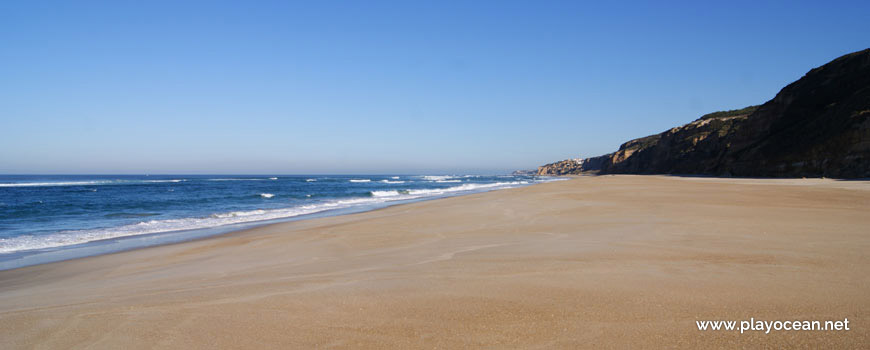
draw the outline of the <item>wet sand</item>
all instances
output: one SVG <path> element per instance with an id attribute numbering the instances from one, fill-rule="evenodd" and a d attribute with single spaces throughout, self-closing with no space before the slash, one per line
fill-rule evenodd
<path id="1" fill-rule="evenodd" d="M 5 271 L 0 271 L 0 349 L 35 348 L 440 348 L 868 348 L 870 337 L 870 182 L 809 179 L 777 180 L 695 178 L 650 176 L 598 176 L 397 206 L 365 213 L 277 224 L 201 240 Z M 698 331 L 696 320 L 742 320 L 751 318 L 766 320 L 850 320 L 850 331 L 775 331 L 770 332 Z"/>

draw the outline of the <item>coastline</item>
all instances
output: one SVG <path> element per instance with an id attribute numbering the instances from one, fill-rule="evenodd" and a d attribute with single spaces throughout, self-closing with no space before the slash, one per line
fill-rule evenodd
<path id="1" fill-rule="evenodd" d="M 271 224 L 360 213 L 398 205 L 512 188 L 560 180 L 562 179 L 542 177 L 540 182 L 509 184 L 491 187 L 491 184 L 463 184 L 481 187 L 458 191 L 449 188 L 438 194 L 430 196 L 396 196 L 359 204 L 312 210 L 307 213 L 293 214 L 288 216 L 237 222 L 213 226 L 138 234 L 114 236 L 61 246 L 26 250 L 8 253 L 0 253 L 0 271 L 24 267 L 121 252 L 169 244 L 173 244 L 212 237 L 250 229 Z M 148 180 L 162 182 L 178 182 L 187 180 Z M 294 207 L 277 209 L 284 211 L 298 209 Z M 170 177 L 186 177 L 182 175 L 171 175 Z M 227 214 L 213 213 L 212 216 Z M 308 176 L 294 176 L 303 178 Z"/>
<path id="2" fill-rule="evenodd" d="M 866 325 L 870 261 L 865 253 L 869 247 L 870 181 L 692 178 L 629 175 L 584 177 L 529 186 L 395 205 L 366 212 L 271 224 L 190 241 L 0 271 L 0 344 L 3 348 L 54 347 L 289 347 L 576 347 L 617 348 L 633 346 L 695 348 L 751 346 L 763 340 L 767 346 L 806 347 L 860 347 L 870 339 Z M 695 320 L 742 319 L 853 319 L 851 332 L 776 332 L 771 334 L 697 331 Z"/>

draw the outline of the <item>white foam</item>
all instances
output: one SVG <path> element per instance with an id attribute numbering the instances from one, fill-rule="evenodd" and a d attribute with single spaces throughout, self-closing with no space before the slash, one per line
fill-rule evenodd
<path id="1" fill-rule="evenodd" d="M 401 184 L 406 182 L 404 181 L 398 181 L 384 180 L 379 181 L 386 184 Z"/>
<path id="2" fill-rule="evenodd" d="M 306 182 L 316 182 L 317 180 L 318 179 L 309 178 L 311 179 L 306 179 Z"/>
<path id="3" fill-rule="evenodd" d="M 395 190 L 391 191 L 372 191 L 370 197 L 339 200 L 281 209 L 265 209 L 219 213 L 203 217 L 143 221 L 138 223 L 115 227 L 98 229 L 62 231 L 51 234 L 34 236 L 28 235 L 5 238 L 0 238 L 0 254 L 28 250 L 52 248 L 85 243 L 94 241 L 149 234 L 209 228 L 233 224 L 288 218 L 335 209 L 340 209 L 388 202 L 432 197 L 476 191 L 485 191 L 519 186 L 530 183 L 526 181 L 515 181 L 484 184 L 466 184 L 440 189 Z M 267 199 L 268 192 L 260 195 Z"/>
<path id="4" fill-rule="evenodd" d="M 5 238 L 0 238 L 0 253 L 8 253 L 25 250 L 52 248 L 85 243 L 94 241 L 149 234 L 216 227 L 233 224 L 287 218 L 320 212 L 327 210 L 347 208 L 359 205 L 382 203 L 388 200 L 379 198 L 368 197 L 356 199 L 341 200 L 289 208 L 279 209 L 240 211 L 214 214 L 204 217 L 156 220 L 145 221 L 134 224 L 100 229 L 63 231 L 51 234 L 35 236 L 28 235 Z"/>
<path id="5" fill-rule="evenodd" d="M 440 175 L 436 176 L 432 175 L 428 175 L 430 176 L 423 176 L 421 177 L 425 180 L 432 181 L 447 180 L 455 178 L 454 176 L 446 175 Z"/>
<path id="6" fill-rule="evenodd" d="M 111 185 L 136 184 L 153 183 L 175 183 L 185 181 L 184 179 L 172 179 L 170 180 L 103 180 L 81 181 L 48 182 L 32 182 L 10 183 L 0 183 L 0 187 L 40 187 L 63 186 L 88 186 Z"/>
<path id="7" fill-rule="evenodd" d="M 373 197 L 391 197 L 400 195 L 399 191 L 393 190 L 391 191 L 373 191 L 369 192 L 371 193 Z"/>
<path id="8" fill-rule="evenodd" d="M 394 179 L 398 179 L 401 177 L 397 176 L 394 176 L 390 178 Z"/>
<path id="9" fill-rule="evenodd" d="M 279 178 L 275 177 L 270 177 L 269 180 L 276 180 Z"/>
<path id="10" fill-rule="evenodd" d="M 261 193 L 260 196 L 264 198 L 271 198 L 275 196 L 274 194 L 268 193 Z"/>
<path id="11" fill-rule="evenodd" d="M 503 182 L 484 184 L 468 184 L 440 189 L 426 189 L 410 190 L 407 192 L 411 195 L 436 195 L 459 192 L 471 191 L 485 189 L 508 188 L 529 183 L 526 181 L 515 181 L 513 182 Z"/>
<path id="12" fill-rule="evenodd" d="M 458 179 L 456 180 L 437 180 L 434 182 L 439 183 L 458 183 L 463 181 Z"/>
<path id="13" fill-rule="evenodd" d="M 259 178 L 214 178 L 212 179 L 206 179 L 209 181 L 263 181 L 267 179 Z"/>
<path id="14" fill-rule="evenodd" d="M 87 230 L 63 231 L 47 235 L 33 236 L 28 235 L 8 238 L 0 238 L 0 253 L 7 253 L 26 250 L 51 248 L 84 243 L 101 240 L 148 234 L 215 227 L 232 224 L 284 218 L 308 214 L 335 208 L 336 206 L 316 206 L 307 208 L 300 207 L 283 209 L 267 210 L 240 211 L 210 215 L 206 217 L 144 221 L 139 223 L 110 228 Z"/>
<path id="15" fill-rule="evenodd" d="M 372 181 L 369 179 L 352 179 L 348 181 L 354 183 L 366 183 Z"/>

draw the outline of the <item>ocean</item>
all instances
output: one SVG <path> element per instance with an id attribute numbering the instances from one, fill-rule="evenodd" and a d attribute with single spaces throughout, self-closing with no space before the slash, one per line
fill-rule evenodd
<path id="1" fill-rule="evenodd" d="M 364 211 L 401 203 L 515 187 L 554 180 L 554 178 L 533 176 L 431 175 L 280 176 L 167 175 L 153 176 L 91 176 L 87 175 L 57 176 L 0 175 L 0 269 L 5 269 L 199 238 L 267 223 Z"/>

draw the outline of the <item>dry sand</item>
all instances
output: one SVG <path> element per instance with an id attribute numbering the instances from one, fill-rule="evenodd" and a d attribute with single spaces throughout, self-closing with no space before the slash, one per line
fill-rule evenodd
<path id="1" fill-rule="evenodd" d="M 207 239 L 0 272 L 0 348 L 317 348 L 735 348 L 748 347 L 869 348 L 870 344 L 870 183 L 857 181 L 712 179 L 647 176 L 601 176 L 397 206 L 360 214 L 277 224 Z M 734 332 L 697 331 L 695 320 L 739 320 L 751 318 L 770 320 L 850 320 L 850 331 Z"/>

